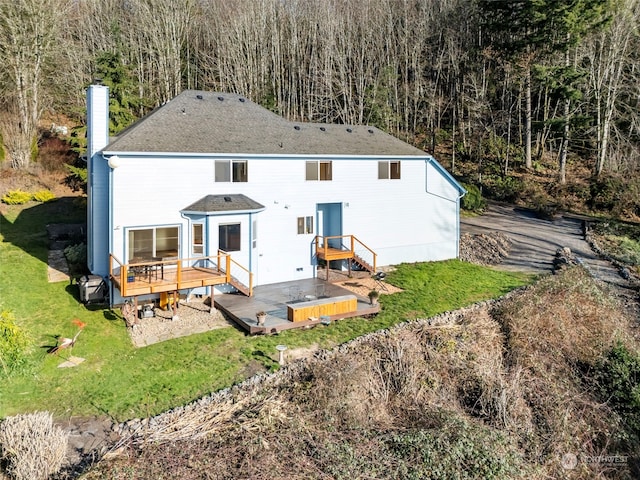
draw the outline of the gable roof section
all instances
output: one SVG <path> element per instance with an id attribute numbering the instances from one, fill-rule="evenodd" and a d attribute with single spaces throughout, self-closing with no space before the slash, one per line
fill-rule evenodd
<path id="1" fill-rule="evenodd" d="M 264 210 L 265 206 L 242 194 L 230 194 L 228 195 L 208 195 L 183 209 L 181 213 L 196 213 L 201 214 L 224 213 L 257 212 Z"/>
<path id="2" fill-rule="evenodd" d="M 277 155 L 343 155 L 366 156 L 376 155 L 427 156 L 424 152 L 374 127 L 296 122 L 291 122 L 237 94 L 187 90 L 126 129 L 103 150 L 109 153 L 189 153 Z"/>

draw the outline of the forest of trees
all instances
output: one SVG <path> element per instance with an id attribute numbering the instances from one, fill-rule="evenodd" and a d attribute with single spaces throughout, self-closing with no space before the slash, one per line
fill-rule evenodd
<path id="1" fill-rule="evenodd" d="M 493 155 L 504 175 L 515 165 L 531 169 L 543 155 L 557 159 L 558 183 L 566 182 L 566 159 L 576 155 L 588 162 L 595 177 L 606 171 L 637 176 L 640 168 L 640 0 L 82 0 L 0 0 L 0 127 L 4 159 L 15 168 L 26 168 L 32 162 L 43 123 L 61 113 L 77 125 L 84 121 L 84 88 L 98 78 L 111 87 L 114 133 L 185 89 L 237 92 L 290 119 L 375 125 L 431 153 L 448 144 L 449 167 L 455 171 L 457 159 L 479 159 Z"/>

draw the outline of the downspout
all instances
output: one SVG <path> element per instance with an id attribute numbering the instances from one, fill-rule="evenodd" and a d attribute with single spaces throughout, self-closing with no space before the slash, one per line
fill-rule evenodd
<path id="1" fill-rule="evenodd" d="M 253 262 L 252 264 L 253 256 L 253 213 L 249 213 L 249 233 L 248 238 L 249 242 L 248 246 L 249 254 L 249 278 L 251 279 L 253 268 Z"/>
<path id="2" fill-rule="evenodd" d="M 114 252 L 113 245 L 114 245 L 113 238 L 113 211 L 114 203 L 113 199 L 114 195 L 113 196 L 114 180 L 113 182 L 114 169 L 110 167 L 109 176 L 109 199 L 108 230 L 109 228 L 108 237 L 108 248 L 110 256 Z M 109 286 L 109 298 L 110 308 L 113 308 L 114 303 L 114 289 L 113 284 L 110 280 L 110 278 L 106 278 Z M 111 259 L 109 259 L 109 266 L 111 266 Z"/>
<path id="3" fill-rule="evenodd" d="M 190 258 L 191 252 L 190 248 L 192 244 L 190 238 L 193 233 L 191 219 L 187 217 L 181 210 L 180 215 L 186 222 L 186 234 L 187 240 L 186 244 L 188 249 L 188 253 L 187 258 Z M 204 252 L 204 257 L 207 257 L 209 252 L 208 243 L 208 216 L 205 216 L 206 220 L 205 224 L 207 229 L 207 235 L 205 238 L 207 239 L 206 246 Z M 207 294 L 211 295 L 211 288 L 214 288 L 210 286 L 206 288 Z M 179 252 L 178 258 L 182 259 L 184 256 Z M 181 249 L 182 247 L 184 251 L 185 246 L 181 244 Z"/>

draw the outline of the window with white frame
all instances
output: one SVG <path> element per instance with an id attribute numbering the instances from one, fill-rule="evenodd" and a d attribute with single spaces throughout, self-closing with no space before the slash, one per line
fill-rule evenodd
<path id="1" fill-rule="evenodd" d="M 306 180 L 314 180 L 327 181 L 332 180 L 332 161 L 306 161 Z"/>
<path id="2" fill-rule="evenodd" d="M 192 251 L 193 255 L 204 255 L 204 225 L 201 223 L 194 223 L 192 226 Z"/>
<path id="3" fill-rule="evenodd" d="M 400 161 L 378 161 L 378 179 L 400 179 L 401 177 Z"/>
<path id="4" fill-rule="evenodd" d="M 255 248 L 256 248 L 257 244 L 257 221 L 255 220 L 253 220 L 252 225 L 252 247 Z"/>
<path id="5" fill-rule="evenodd" d="M 297 217 L 297 234 L 313 234 L 313 216 L 308 216 L 304 217 Z"/>
<path id="6" fill-rule="evenodd" d="M 248 162 L 245 160 L 215 160 L 215 182 L 248 182 Z"/>
<path id="7" fill-rule="evenodd" d="M 158 227 L 131 229 L 128 230 L 128 260 L 143 260 L 157 258 L 177 257 L 179 250 L 179 226 L 170 226 L 168 227 Z"/>

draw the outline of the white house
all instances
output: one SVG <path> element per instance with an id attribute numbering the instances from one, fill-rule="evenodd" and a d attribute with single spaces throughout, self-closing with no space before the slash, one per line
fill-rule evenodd
<path id="1" fill-rule="evenodd" d="M 359 263 L 372 270 L 385 265 L 456 258 L 458 254 L 460 197 L 466 192 L 432 156 L 371 126 L 290 122 L 237 94 L 185 91 L 110 140 L 108 134 L 108 87 L 95 85 L 88 89 L 88 262 L 91 273 L 110 279 L 114 304 L 126 296 L 153 294 L 177 290 L 202 291 L 203 287 L 229 288 L 237 283 L 253 286 L 316 277 L 319 262 L 338 258 Z M 225 281 L 202 281 L 189 276 L 192 268 L 228 275 Z M 332 258 L 324 246 L 353 253 Z"/>

